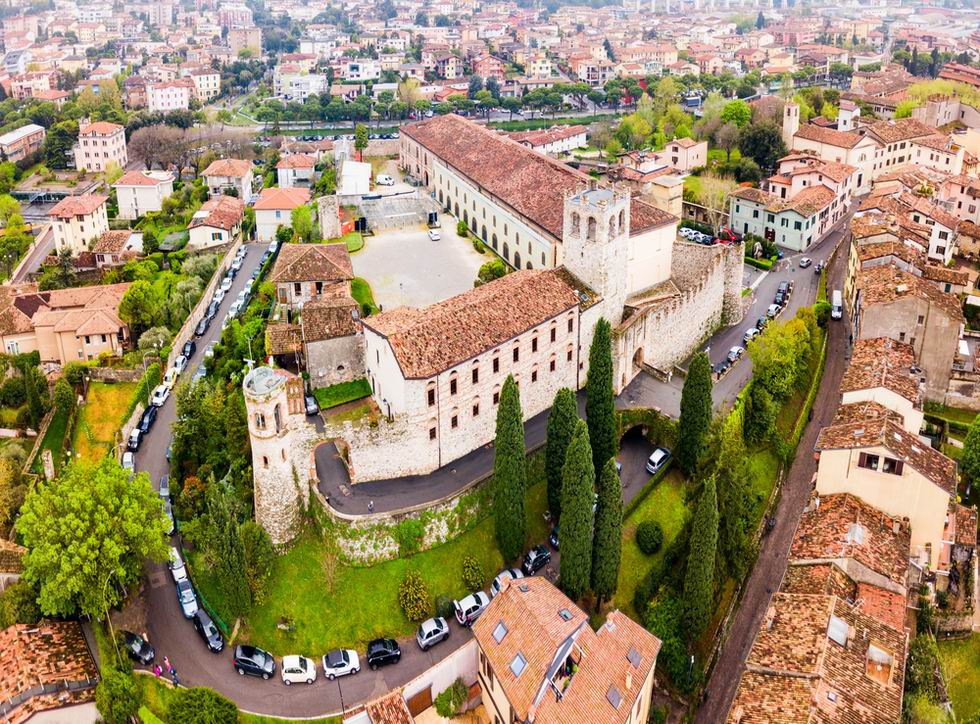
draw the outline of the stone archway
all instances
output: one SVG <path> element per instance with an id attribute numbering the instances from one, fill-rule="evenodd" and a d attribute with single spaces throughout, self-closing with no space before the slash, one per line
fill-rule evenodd
<path id="1" fill-rule="evenodd" d="M 633 359 L 633 364 L 635 369 L 642 369 L 644 361 L 644 357 L 643 346 L 637 348 L 634 354 Z"/>

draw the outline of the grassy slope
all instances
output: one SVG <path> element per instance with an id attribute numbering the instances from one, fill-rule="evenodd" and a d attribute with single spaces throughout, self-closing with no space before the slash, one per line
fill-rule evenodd
<path id="1" fill-rule="evenodd" d="M 957 720 L 964 721 L 980 713 L 980 634 L 975 634 L 965 639 L 940 642 L 938 647 L 940 660 Z"/>
<path id="2" fill-rule="evenodd" d="M 377 310 L 370 285 L 367 281 L 359 277 L 355 277 L 352 281 L 352 285 L 351 289 L 353 298 L 361 305 L 367 304 L 372 308 L 372 313 Z"/>
<path id="3" fill-rule="evenodd" d="M 34 462 L 33 470 L 40 473 L 43 469 L 43 461 L 42 456 L 43 450 L 47 449 L 52 451 L 55 472 L 59 471 L 64 460 L 63 445 L 68 422 L 68 415 L 59 409 L 55 412 Z"/>
<path id="4" fill-rule="evenodd" d="M 114 383 L 92 382 L 89 387 L 86 403 L 79 408 L 78 417 L 73 435 L 73 447 L 76 453 L 80 453 L 82 460 L 94 462 L 100 459 L 110 450 L 115 441 L 115 437 L 136 388 L 136 383 Z"/>

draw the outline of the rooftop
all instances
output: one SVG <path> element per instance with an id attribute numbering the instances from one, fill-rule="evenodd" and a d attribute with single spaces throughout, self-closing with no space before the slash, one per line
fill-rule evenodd
<path id="1" fill-rule="evenodd" d="M 325 244 L 308 244 L 290 243 L 282 246 L 269 276 L 269 280 L 274 283 L 313 281 L 329 282 L 348 281 L 354 277 L 349 253 L 344 243 Z"/>
<path id="2" fill-rule="evenodd" d="M 48 212 L 49 216 L 65 219 L 69 219 L 75 216 L 82 216 L 91 214 L 104 205 L 108 199 L 108 196 L 97 194 L 85 194 L 77 196 L 68 196 L 64 198 Z"/>
<path id="3" fill-rule="evenodd" d="M 206 177 L 211 176 L 238 178 L 244 177 L 250 173 L 252 169 L 252 165 L 248 160 L 234 159 L 217 159 L 210 164 L 204 171 L 202 175 Z"/>
<path id="4" fill-rule="evenodd" d="M 290 210 L 302 206 L 310 201 L 310 190 L 303 188 L 282 188 L 277 187 L 262 189 L 258 200 L 254 205 L 255 210 Z"/>
<path id="5" fill-rule="evenodd" d="M 888 265 L 862 269 L 857 274 L 857 287 L 861 290 L 863 302 L 861 314 L 867 314 L 869 309 L 877 305 L 889 304 L 911 296 L 918 297 L 944 313 L 953 320 L 961 323 L 965 321 L 959 299 L 956 295 L 942 291 L 939 287 L 929 281 L 893 266 Z"/>
<path id="6" fill-rule="evenodd" d="M 910 369 L 915 363 L 914 352 L 911 346 L 885 337 L 857 340 L 854 345 L 850 362 L 842 379 L 840 391 L 844 393 L 881 387 L 896 393 L 913 403 L 919 403 L 919 387 L 917 378 L 911 374 Z"/>

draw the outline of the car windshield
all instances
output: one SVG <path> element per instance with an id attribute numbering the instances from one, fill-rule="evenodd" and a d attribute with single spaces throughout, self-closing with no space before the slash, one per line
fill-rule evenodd
<path id="1" fill-rule="evenodd" d="M 346 652 L 340 650 L 331 652 L 328 656 L 328 662 L 331 667 L 337 667 L 347 663 L 347 659 Z"/>

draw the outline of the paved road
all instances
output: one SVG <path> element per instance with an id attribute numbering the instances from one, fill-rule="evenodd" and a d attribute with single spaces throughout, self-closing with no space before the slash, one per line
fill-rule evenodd
<path id="1" fill-rule="evenodd" d="M 790 546 L 809 496 L 816 471 L 816 461 L 811 453 L 820 429 L 831 422 L 839 403 L 839 386 L 850 356 L 847 318 L 831 322 L 825 371 L 813 409 L 812 421 L 806 427 L 793 464 L 789 470 L 776 511 L 777 522 L 774 530 L 762 539 L 758 560 L 752 571 L 729 634 L 706 688 L 708 697 L 697 712 L 696 721 L 705 724 L 724 721 L 734 697 L 744 665 L 772 595 L 779 588 L 786 566 Z M 842 288 L 847 259 L 846 250 L 842 248 L 831 269 L 829 278 L 833 287 Z"/>
<path id="2" fill-rule="evenodd" d="M 706 346 L 713 366 L 722 361 L 733 346 L 745 347 L 743 336 L 748 328 L 754 326 L 759 317 L 764 316 L 768 307 L 773 301 L 780 281 L 792 281 L 794 289 L 790 301 L 778 319 L 791 319 L 800 307 L 815 303 L 820 277 L 813 272 L 813 266 L 803 269 L 798 267 L 799 260 L 804 257 L 812 258 L 814 266 L 819 261 L 826 261 L 841 238 L 848 230 L 850 218 L 861 202 L 854 200 L 851 210 L 821 242 L 805 252 L 788 254 L 764 276 L 754 291 L 752 304 L 748 312 L 740 323 L 721 329 L 712 336 Z M 618 404 L 621 408 L 633 406 L 654 407 L 675 418 L 679 416 L 683 377 L 676 375 L 667 383 L 642 372 L 627 387 L 619 397 Z M 752 365 L 747 352 L 720 380 L 716 380 L 713 389 L 713 403 L 716 411 L 729 407 L 752 377 Z M 828 283 L 828 289 L 843 288 L 842 278 L 835 283 Z"/>
<path id="3" fill-rule="evenodd" d="M 27 281 L 28 276 L 39 269 L 44 258 L 55 249 L 54 236 L 53 227 L 49 227 L 45 236 L 37 238 L 35 246 L 29 253 L 27 259 L 12 281 L 15 283 L 19 283 Z"/>

